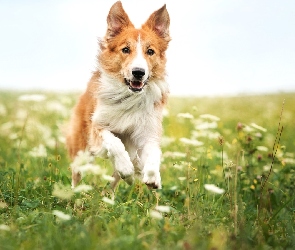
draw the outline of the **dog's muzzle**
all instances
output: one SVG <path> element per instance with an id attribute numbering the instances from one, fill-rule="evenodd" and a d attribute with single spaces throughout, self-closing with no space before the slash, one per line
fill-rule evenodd
<path id="1" fill-rule="evenodd" d="M 145 70 L 142 68 L 137 68 L 137 67 L 132 69 L 132 80 L 129 80 L 125 78 L 125 82 L 127 86 L 128 85 L 130 90 L 131 90 L 134 92 L 138 92 L 142 91 L 144 87 L 146 84 L 147 80 L 143 81 L 143 79 L 145 75 Z"/>

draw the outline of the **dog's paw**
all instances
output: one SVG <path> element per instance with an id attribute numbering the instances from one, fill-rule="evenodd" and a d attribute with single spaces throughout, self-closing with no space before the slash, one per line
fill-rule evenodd
<path id="1" fill-rule="evenodd" d="M 149 170 L 145 172 L 143 176 L 143 180 L 141 181 L 147 185 L 149 189 L 161 189 L 161 179 L 160 172 L 152 170 Z"/>
<path id="2" fill-rule="evenodd" d="M 134 168 L 132 162 L 131 162 L 129 157 L 121 157 L 115 160 L 115 166 L 116 170 L 119 175 L 126 183 L 130 185 L 133 184 L 134 180 Z"/>

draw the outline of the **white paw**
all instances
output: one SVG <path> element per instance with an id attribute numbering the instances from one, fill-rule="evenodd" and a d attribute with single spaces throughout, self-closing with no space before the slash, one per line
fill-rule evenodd
<path id="1" fill-rule="evenodd" d="M 114 162 L 115 168 L 119 175 L 126 183 L 130 185 L 133 184 L 134 180 L 134 168 L 132 163 L 130 160 L 129 156 L 127 155 L 128 157 L 124 157 L 124 153 L 123 156 L 117 157 L 114 160 Z M 127 154 L 127 152 L 125 153 Z"/>
<path id="2" fill-rule="evenodd" d="M 142 181 L 151 189 L 161 189 L 161 178 L 160 173 L 159 171 L 151 170 L 146 170 L 143 175 L 143 179 Z"/>

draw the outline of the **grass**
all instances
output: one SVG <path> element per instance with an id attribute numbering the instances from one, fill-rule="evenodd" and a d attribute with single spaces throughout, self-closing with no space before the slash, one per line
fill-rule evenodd
<path id="1" fill-rule="evenodd" d="M 43 93 L 32 98 L 31 93 L 6 92 L 2 91 L 0 95 L 0 249 L 202 249 L 293 249 L 295 244 L 295 144 L 294 134 L 295 120 L 295 93 L 286 94 L 208 98 L 171 98 L 164 119 L 164 131 L 162 147 L 163 159 L 161 167 L 163 190 L 151 191 L 138 181 L 130 187 L 122 181 L 117 189 L 114 201 L 110 200 L 111 196 L 108 191 L 108 175 L 112 174 L 108 160 L 98 159 L 96 163 L 100 173 L 94 175 L 88 174 L 83 180 L 82 190 L 70 190 L 70 163 L 65 150 L 61 129 L 69 118 L 70 112 L 77 98 L 76 94 Z M 281 136 L 277 135 L 278 129 L 284 127 Z M 285 99 L 284 109 L 281 117 L 282 104 Z"/>

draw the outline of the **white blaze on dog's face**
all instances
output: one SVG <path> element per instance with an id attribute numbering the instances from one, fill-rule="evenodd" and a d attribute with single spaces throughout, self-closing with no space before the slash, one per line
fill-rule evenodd
<path id="1" fill-rule="evenodd" d="M 100 66 L 104 73 L 123 84 L 133 92 L 141 92 L 148 83 L 150 81 L 164 80 L 166 59 L 165 54 L 170 39 L 169 32 L 169 16 L 165 6 L 153 13 L 142 27 L 141 29 L 135 29 L 122 7 L 121 2 L 117 2 L 111 9 L 107 18 L 108 28 L 104 41 L 100 43 L 101 51 L 98 57 Z"/>

